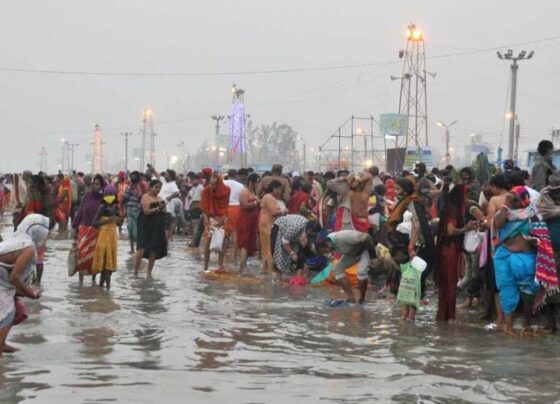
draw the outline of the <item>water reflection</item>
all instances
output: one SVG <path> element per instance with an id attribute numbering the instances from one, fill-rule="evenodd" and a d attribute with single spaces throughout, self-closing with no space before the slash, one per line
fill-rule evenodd
<path id="1" fill-rule="evenodd" d="M 100 327 L 96 328 L 86 328 L 73 335 L 79 345 L 84 356 L 91 358 L 99 359 L 113 352 L 114 347 L 114 343 L 113 339 L 115 335 L 113 329 L 109 327 Z"/>

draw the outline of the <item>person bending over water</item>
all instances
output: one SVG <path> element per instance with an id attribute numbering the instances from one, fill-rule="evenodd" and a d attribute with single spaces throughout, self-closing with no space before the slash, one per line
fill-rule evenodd
<path id="1" fill-rule="evenodd" d="M 355 303 L 355 298 L 349 281 L 345 275 L 345 271 L 354 265 L 359 262 L 358 275 L 360 296 L 359 301 L 360 305 L 365 302 L 368 280 L 368 267 L 372 260 L 376 258 L 376 254 L 374 242 L 372 238 L 369 234 L 353 230 L 343 230 L 329 234 L 327 237 L 322 238 L 317 241 L 317 249 L 324 254 L 337 252 L 342 255 L 340 259 L 333 269 L 336 280 L 346 294 L 348 303 Z"/>
<path id="2" fill-rule="evenodd" d="M 0 243 L 0 356 L 5 352 L 12 352 L 16 349 L 6 344 L 7 337 L 12 327 L 16 312 L 15 298 L 17 294 L 34 299 L 40 298 L 42 293 L 40 289 L 29 286 L 35 266 L 38 249 L 43 245 L 47 238 L 49 230 L 49 218 L 38 214 L 32 214 L 24 218 L 13 235 L 10 239 Z"/>

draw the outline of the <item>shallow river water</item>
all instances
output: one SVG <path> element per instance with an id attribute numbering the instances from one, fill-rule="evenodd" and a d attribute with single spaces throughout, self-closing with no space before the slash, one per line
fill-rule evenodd
<path id="1" fill-rule="evenodd" d="M 435 324 L 434 301 L 420 312 L 415 325 L 401 323 L 394 303 L 371 294 L 366 306 L 334 309 L 323 305 L 326 298 L 341 297 L 338 290 L 314 288 L 294 289 L 267 279 L 250 279 L 246 283 L 207 279 L 201 275 L 201 256 L 186 249 L 184 239 L 172 242 L 169 257 L 157 263 L 151 280 L 142 272 L 139 278 L 133 277 L 126 239 L 119 240 L 119 270 L 113 277 L 112 289 L 108 292 L 89 283 L 79 288 L 77 276 L 68 279 L 66 261 L 70 242 L 50 239 L 43 284 L 44 296 L 40 301 L 27 303 L 32 315 L 25 323 L 13 329 L 9 340 L 23 350 L 0 358 L 0 402 L 73 403 L 117 402 L 122 403 L 270 403 L 357 402 L 438 403 L 553 402 L 560 399 L 560 337 L 530 340 L 510 338 L 483 330 L 481 323 L 467 319 L 458 325 L 439 326 Z M 4 227 L 2 233 L 9 238 L 9 227 Z"/>

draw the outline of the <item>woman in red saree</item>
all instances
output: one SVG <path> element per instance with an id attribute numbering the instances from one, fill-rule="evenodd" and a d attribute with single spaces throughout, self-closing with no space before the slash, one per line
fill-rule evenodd
<path id="1" fill-rule="evenodd" d="M 230 188 L 224 184 L 222 176 L 214 172 L 209 183 L 203 190 L 201 198 L 200 206 L 204 214 L 205 239 L 204 260 L 204 271 L 208 270 L 210 253 L 211 229 L 225 227 L 229 204 Z M 219 254 L 219 270 L 223 272 L 224 254 L 223 247 Z"/>
<path id="2" fill-rule="evenodd" d="M 79 279 L 81 285 L 85 275 L 91 274 L 98 233 L 98 229 L 92 224 L 96 213 L 102 201 L 102 193 L 105 183 L 103 177 L 97 173 L 92 182 L 91 190 L 85 193 L 82 199 L 78 210 L 72 223 L 75 235 L 75 246 L 78 251 L 78 256 L 77 269 L 79 273 Z"/>
<path id="3" fill-rule="evenodd" d="M 57 196 L 57 201 L 56 218 L 58 222 L 60 235 L 65 237 L 68 231 L 68 221 L 70 212 L 72 205 L 72 189 L 69 177 L 68 176 L 64 176 L 59 186 Z"/>
<path id="4" fill-rule="evenodd" d="M 260 202 L 256 192 L 259 180 L 258 174 L 252 173 L 247 180 L 247 184 L 244 190 L 240 193 L 239 197 L 241 209 L 241 213 L 237 225 L 237 246 L 240 250 L 240 272 L 246 270 L 247 257 L 255 255 L 257 251 L 257 237 L 259 221 L 260 206 Z"/>
<path id="5" fill-rule="evenodd" d="M 295 181 L 292 186 L 293 194 L 289 201 L 287 205 L 289 215 L 290 214 L 301 214 L 311 208 L 310 198 L 311 198 L 310 191 L 311 193 L 312 187 L 308 184 L 304 191 L 304 186 L 301 182 Z"/>
<path id="6" fill-rule="evenodd" d="M 446 184 L 443 189 L 442 193 L 443 197 L 443 208 L 439 223 L 438 230 L 436 252 L 436 281 L 438 288 L 438 308 L 436 320 L 446 322 L 455 320 L 455 313 L 460 261 L 462 259 L 463 237 L 464 233 L 475 228 L 476 222 L 471 222 L 465 226 L 464 223 L 464 210 L 466 199 L 466 186 L 462 184 L 456 184 L 450 192 L 450 184 Z"/>

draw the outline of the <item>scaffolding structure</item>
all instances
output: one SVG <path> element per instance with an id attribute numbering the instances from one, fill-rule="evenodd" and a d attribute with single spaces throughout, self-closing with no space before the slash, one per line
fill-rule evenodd
<path id="1" fill-rule="evenodd" d="M 367 117 L 350 116 L 319 148 L 319 167 L 321 171 L 326 170 L 337 170 L 346 169 L 352 171 L 359 171 L 366 167 L 376 166 L 383 169 L 386 167 L 387 151 L 386 139 L 385 136 L 375 135 L 375 129 L 379 124 L 373 116 Z"/>

